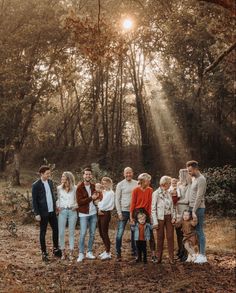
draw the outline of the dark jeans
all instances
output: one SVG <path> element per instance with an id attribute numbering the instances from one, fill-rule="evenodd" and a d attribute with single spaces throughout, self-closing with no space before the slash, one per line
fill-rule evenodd
<path id="1" fill-rule="evenodd" d="M 118 221 L 118 226 L 116 238 L 116 251 L 117 255 L 121 255 L 122 239 L 125 229 L 126 225 L 130 218 L 130 212 L 126 211 L 122 211 L 122 215 L 123 219 Z M 134 231 L 131 230 L 131 245 L 132 253 L 135 254 L 136 254 L 136 247 L 134 239 Z"/>
<path id="2" fill-rule="evenodd" d="M 42 254 L 47 252 L 46 246 L 46 242 L 45 240 L 48 223 L 49 223 L 52 229 L 52 233 L 53 243 L 54 248 L 58 248 L 58 224 L 57 217 L 55 212 L 49 212 L 47 216 L 43 216 L 41 217 L 40 226 L 40 242 Z"/>
<path id="3" fill-rule="evenodd" d="M 184 256 L 186 254 L 186 250 L 183 243 L 183 235 L 182 228 L 180 227 L 176 228 L 175 229 L 177 238 L 178 248 L 178 253 L 180 257 Z"/>
<path id="4" fill-rule="evenodd" d="M 147 250 L 146 241 L 141 240 L 137 240 L 139 241 L 136 241 L 137 257 L 137 260 L 140 261 L 142 261 L 142 255 L 143 257 L 143 261 L 146 262 L 147 260 Z"/>
<path id="5" fill-rule="evenodd" d="M 111 218 L 111 212 L 109 211 L 103 211 L 104 215 L 99 215 L 98 218 L 98 226 L 100 237 L 101 237 L 103 242 L 105 246 L 106 252 L 109 253 L 110 251 L 110 247 L 111 245 L 109 235 L 108 233 L 109 229 L 109 225 Z"/>

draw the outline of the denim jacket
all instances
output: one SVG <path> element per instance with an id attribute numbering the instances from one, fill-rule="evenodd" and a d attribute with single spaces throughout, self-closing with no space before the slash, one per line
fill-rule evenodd
<path id="1" fill-rule="evenodd" d="M 152 225 L 148 223 L 146 223 L 145 226 L 144 237 L 146 241 L 149 241 L 150 239 L 152 227 Z M 134 240 L 137 241 L 139 240 L 139 223 L 135 223 L 137 224 L 131 225 L 131 230 L 134 231 Z"/>

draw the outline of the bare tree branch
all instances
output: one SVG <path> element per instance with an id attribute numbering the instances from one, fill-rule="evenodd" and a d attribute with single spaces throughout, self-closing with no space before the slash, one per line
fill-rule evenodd
<path id="1" fill-rule="evenodd" d="M 205 69 L 203 74 L 209 73 L 208 72 L 213 70 L 222 60 L 234 50 L 235 50 L 236 46 L 236 42 L 235 42 L 230 46 L 215 59 L 216 60 L 212 62 L 214 63 L 212 63 Z"/>

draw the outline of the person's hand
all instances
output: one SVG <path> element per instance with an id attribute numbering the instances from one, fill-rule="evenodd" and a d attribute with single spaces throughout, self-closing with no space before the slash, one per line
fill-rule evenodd
<path id="1" fill-rule="evenodd" d="M 41 220 L 41 216 L 40 215 L 36 215 L 35 218 L 36 221 L 40 222 Z"/>
<path id="2" fill-rule="evenodd" d="M 171 222 L 173 224 L 175 224 L 176 220 L 174 219 L 172 219 Z"/>
<path id="3" fill-rule="evenodd" d="M 155 230 L 159 229 L 159 225 L 158 224 L 154 224 L 156 225 L 153 225 L 153 229 Z"/>
<path id="4" fill-rule="evenodd" d="M 130 218 L 130 225 L 134 225 L 135 223 L 134 219 L 132 218 Z"/>
<path id="5" fill-rule="evenodd" d="M 192 212 L 192 216 L 195 221 L 197 218 L 197 216 L 195 212 Z"/>
<path id="6" fill-rule="evenodd" d="M 123 221 L 123 217 L 122 214 L 118 214 L 118 219 L 121 221 Z"/>
<path id="7" fill-rule="evenodd" d="M 98 196 L 95 192 L 92 196 L 92 199 L 95 200 L 99 197 L 99 194 Z"/>

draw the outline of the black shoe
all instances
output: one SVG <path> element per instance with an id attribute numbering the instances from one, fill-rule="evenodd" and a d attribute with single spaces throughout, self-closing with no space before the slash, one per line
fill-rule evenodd
<path id="1" fill-rule="evenodd" d="M 116 259 L 117 262 L 121 262 L 122 258 L 121 260 L 121 255 L 119 254 L 117 254 Z"/>
<path id="2" fill-rule="evenodd" d="M 49 262 L 48 253 L 46 252 L 44 253 L 42 253 L 42 260 L 45 262 Z"/>
<path id="3" fill-rule="evenodd" d="M 187 256 L 185 255 L 181 257 L 180 260 L 181 262 L 185 262 L 187 260 Z"/>
<path id="4" fill-rule="evenodd" d="M 135 259 L 136 263 L 140 263 L 141 262 L 141 258 L 138 257 Z"/>
<path id="5" fill-rule="evenodd" d="M 147 258 L 144 258 L 143 261 L 144 264 L 147 264 Z"/>
<path id="6" fill-rule="evenodd" d="M 158 261 L 157 257 L 156 256 L 152 256 L 152 261 L 153 263 L 157 263 Z"/>
<path id="7" fill-rule="evenodd" d="M 131 256 L 135 257 L 137 255 L 136 252 L 131 252 Z"/>
<path id="8" fill-rule="evenodd" d="M 58 248 L 54 248 L 53 251 L 54 256 L 61 258 L 62 256 L 62 251 Z"/>

